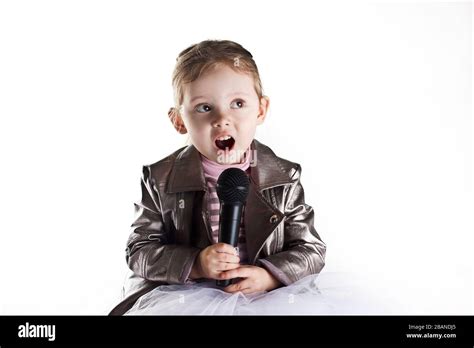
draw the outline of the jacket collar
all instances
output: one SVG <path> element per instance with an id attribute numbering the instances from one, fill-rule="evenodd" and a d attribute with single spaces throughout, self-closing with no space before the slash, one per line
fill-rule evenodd
<path id="1" fill-rule="evenodd" d="M 250 180 L 255 186 L 255 190 L 260 191 L 272 187 L 287 184 L 291 182 L 290 174 L 291 166 L 279 160 L 279 159 L 270 148 L 254 139 L 250 145 L 251 161 Z M 172 193 L 190 191 L 208 190 L 207 189 L 199 152 L 193 145 L 189 145 L 178 153 L 171 170 L 166 193 Z"/>

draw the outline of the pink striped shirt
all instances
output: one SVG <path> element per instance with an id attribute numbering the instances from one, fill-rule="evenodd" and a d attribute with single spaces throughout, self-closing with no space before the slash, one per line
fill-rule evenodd
<path id="1" fill-rule="evenodd" d="M 250 173 L 250 152 L 248 148 L 243 163 L 224 165 L 210 160 L 201 154 L 201 160 L 208 190 L 206 193 L 207 205 L 212 233 L 213 242 L 218 243 L 219 225 L 219 220 L 220 202 L 216 190 L 217 179 L 224 170 L 230 168 L 238 168 L 244 171 L 249 175 Z M 248 264 L 248 258 L 246 246 L 244 221 L 245 207 L 244 205 L 241 220 L 238 243 L 240 262 L 242 264 Z"/>

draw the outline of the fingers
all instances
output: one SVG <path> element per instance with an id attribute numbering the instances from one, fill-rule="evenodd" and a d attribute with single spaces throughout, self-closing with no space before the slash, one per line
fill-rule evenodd
<path id="1" fill-rule="evenodd" d="M 239 255 L 235 248 L 232 245 L 224 243 L 218 243 L 213 245 L 215 251 L 219 252 L 220 253 L 226 253 L 232 255 Z"/>
<path id="2" fill-rule="evenodd" d="M 234 269 L 239 267 L 240 258 L 234 247 L 229 244 L 223 243 L 218 243 L 213 245 L 206 248 L 201 258 L 201 264 L 205 278 L 220 279 L 219 276 L 221 272 Z"/>
<path id="3" fill-rule="evenodd" d="M 228 262 L 229 263 L 238 263 L 240 262 L 240 258 L 239 257 L 235 255 L 231 255 L 226 253 L 219 253 L 216 255 L 217 261 L 224 263 Z"/>
<path id="4" fill-rule="evenodd" d="M 220 273 L 219 278 L 220 279 L 229 279 L 241 277 L 244 278 L 251 276 L 253 272 L 252 266 L 240 265 L 238 265 L 239 267 Z"/>
<path id="5" fill-rule="evenodd" d="M 216 261 L 215 259 L 216 265 L 216 272 L 220 272 L 234 269 L 239 267 L 240 265 L 240 259 L 238 256 L 232 255 L 225 253 L 218 253 Z"/>
<path id="6" fill-rule="evenodd" d="M 215 272 L 220 272 L 234 269 L 239 267 L 240 258 L 234 249 L 231 245 L 223 243 L 217 243 L 215 249 L 216 253 L 216 257 L 214 261 L 216 264 Z"/>
<path id="7" fill-rule="evenodd" d="M 221 272 L 230 270 L 238 268 L 241 266 L 239 263 L 219 262 L 217 268 L 217 272 Z M 219 274 L 217 279 L 220 279 Z"/>
<path id="8" fill-rule="evenodd" d="M 240 291 L 245 294 L 254 292 L 251 287 L 251 283 L 249 279 L 244 279 L 234 284 L 232 284 L 228 286 L 223 289 L 225 292 L 231 293 L 235 293 Z"/>

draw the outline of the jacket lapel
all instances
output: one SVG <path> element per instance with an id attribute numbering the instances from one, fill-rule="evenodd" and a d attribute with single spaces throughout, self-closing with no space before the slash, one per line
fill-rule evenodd
<path id="1" fill-rule="evenodd" d="M 182 151 L 178 154 L 172 166 L 166 191 L 168 193 L 175 193 L 179 192 L 207 190 L 204 174 L 202 167 L 200 155 L 197 149 L 193 145 L 189 145 Z"/>
<path id="2" fill-rule="evenodd" d="M 251 160 L 250 189 L 245 208 L 244 219 L 248 259 L 250 264 L 255 264 L 256 258 L 260 250 L 267 239 L 284 218 L 284 214 L 263 196 L 262 192 L 267 189 L 274 187 L 291 183 L 290 177 L 288 173 L 290 169 L 280 162 L 278 158 L 271 149 L 254 139 L 251 145 Z"/>

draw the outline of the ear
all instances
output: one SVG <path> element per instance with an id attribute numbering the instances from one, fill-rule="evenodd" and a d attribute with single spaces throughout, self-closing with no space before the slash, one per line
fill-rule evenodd
<path id="1" fill-rule="evenodd" d="M 168 112 L 168 115 L 171 122 L 178 133 L 182 134 L 186 134 L 187 130 L 185 126 L 179 111 L 176 107 L 171 107 Z"/>
<path id="2" fill-rule="evenodd" d="M 269 108 L 270 100 L 268 96 L 263 96 L 260 98 L 259 113 L 257 117 L 257 125 L 259 125 L 263 123 L 265 119 Z"/>

